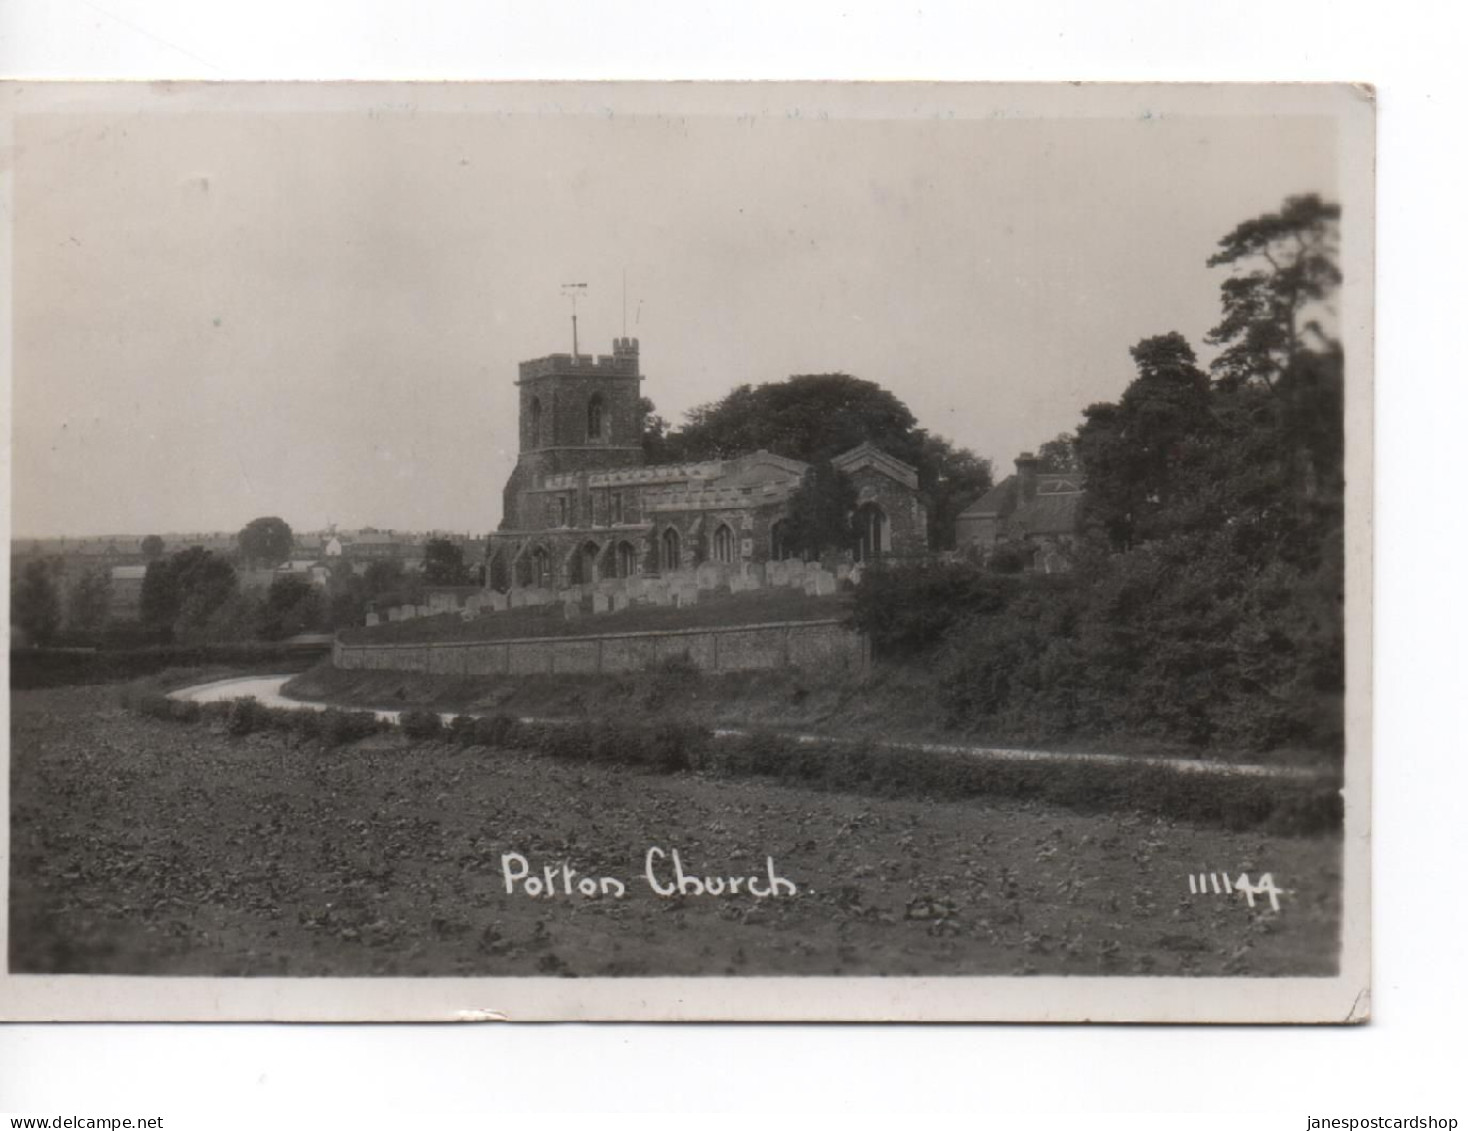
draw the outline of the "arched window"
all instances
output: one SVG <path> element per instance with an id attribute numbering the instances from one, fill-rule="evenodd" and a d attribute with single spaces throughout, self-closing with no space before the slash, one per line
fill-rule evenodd
<path id="1" fill-rule="evenodd" d="M 790 530 L 788 521 L 782 518 L 773 523 L 770 530 L 770 560 L 781 561 L 797 556 L 789 544 Z"/>
<path id="2" fill-rule="evenodd" d="M 616 576 L 620 578 L 627 578 L 635 576 L 638 570 L 637 550 L 629 543 L 624 541 L 618 543 L 616 549 Z"/>
<path id="3" fill-rule="evenodd" d="M 856 561 L 865 562 L 873 560 L 890 549 L 890 526 L 886 515 L 876 503 L 867 502 L 858 507 L 854 514 L 852 523 L 855 540 Z"/>
<path id="4" fill-rule="evenodd" d="M 594 542 L 585 542 L 572 557 L 570 568 L 572 584 L 589 584 L 596 580 L 596 563 L 601 548 Z"/>
<path id="5" fill-rule="evenodd" d="M 528 441 L 528 447 L 540 447 L 542 430 L 542 410 L 540 400 L 536 397 L 532 397 L 529 408 Z"/>
<path id="6" fill-rule="evenodd" d="M 551 552 L 543 546 L 537 546 L 521 558 L 516 571 L 518 575 L 517 580 L 521 586 L 529 586 L 534 589 L 551 589 Z"/>
<path id="7" fill-rule="evenodd" d="M 715 531 L 713 541 L 713 558 L 716 562 L 728 564 L 734 562 L 734 534 L 731 528 L 726 524 L 721 524 Z"/>
<path id="8" fill-rule="evenodd" d="M 677 528 L 670 526 L 663 531 L 660 542 L 660 569 L 664 572 L 673 572 L 679 570 L 682 564 L 681 553 L 681 539 Z"/>
<path id="9" fill-rule="evenodd" d="M 510 580 L 504 554 L 497 552 L 489 558 L 487 573 L 487 584 L 491 590 L 502 593 L 506 592 L 510 587 Z"/>
<path id="10" fill-rule="evenodd" d="M 600 393 L 592 395 L 588 402 L 587 411 L 587 440 L 599 440 L 603 438 L 604 413 L 604 401 Z"/>

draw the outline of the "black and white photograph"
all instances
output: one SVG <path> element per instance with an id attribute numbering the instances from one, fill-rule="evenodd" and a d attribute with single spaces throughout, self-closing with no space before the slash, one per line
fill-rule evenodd
<path id="1" fill-rule="evenodd" d="M 17 1019 L 1027 1020 L 1361 1022 L 1369 1017 L 1374 94 L 1364 86 L 859 83 L 55 84 L 5 86 L 11 349 L 8 863 L 2 1014 Z"/>

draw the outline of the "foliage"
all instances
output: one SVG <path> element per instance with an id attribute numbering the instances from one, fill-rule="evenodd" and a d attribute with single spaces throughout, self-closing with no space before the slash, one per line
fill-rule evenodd
<path id="1" fill-rule="evenodd" d="M 1063 432 L 1042 444 L 1038 450 L 1039 472 L 1060 474 L 1081 472 L 1082 468 L 1075 433 Z"/>
<path id="2" fill-rule="evenodd" d="M 67 593 L 65 613 L 65 623 L 68 632 L 85 635 L 94 633 L 102 628 L 108 618 L 110 581 L 106 573 L 96 570 L 90 570 L 75 579 Z"/>
<path id="3" fill-rule="evenodd" d="M 932 549 L 953 549 L 956 544 L 956 519 L 963 510 L 987 492 L 993 485 L 992 464 L 988 459 L 979 457 L 968 449 L 958 448 L 942 437 L 924 433 L 921 438 L 922 456 L 918 464 L 920 493 L 927 508 L 929 544 Z"/>
<path id="4" fill-rule="evenodd" d="M 405 735 L 417 739 L 435 739 L 441 736 L 443 729 L 442 720 L 436 712 L 420 709 L 411 709 L 401 712 L 399 724 Z"/>
<path id="5" fill-rule="evenodd" d="M 849 478 L 826 460 L 811 465 L 806 471 L 799 486 L 792 494 L 788 504 L 786 544 L 798 556 L 813 559 L 828 550 L 844 551 L 850 548 L 853 538 L 850 518 L 857 504 L 856 490 Z"/>
<path id="6" fill-rule="evenodd" d="M 61 611 L 56 586 L 50 566 L 41 560 L 27 562 L 19 577 L 11 581 L 11 624 L 22 630 L 28 643 L 42 645 L 50 641 L 61 626 Z"/>
<path id="7" fill-rule="evenodd" d="M 289 558 L 294 542 L 294 535 L 289 525 L 277 516 L 255 518 L 239 532 L 238 541 L 241 557 L 246 563 L 272 568 Z"/>
<path id="8" fill-rule="evenodd" d="M 1125 549 L 1138 542 L 1165 535 L 1178 524 L 1192 521 L 1181 500 L 1188 487 L 1196 484 L 1217 428 L 1211 411 L 1208 377 L 1197 367 L 1195 354 L 1182 335 L 1175 332 L 1144 340 L 1131 350 L 1139 372 L 1117 404 L 1090 405 L 1077 437 L 1077 450 L 1088 471 L 1084 513 L 1092 534 L 1104 538 L 1114 549 Z"/>
<path id="9" fill-rule="evenodd" d="M 425 543 L 424 578 L 427 585 L 448 586 L 468 585 L 473 583 L 473 574 L 464 561 L 463 548 L 448 538 L 434 538 Z"/>
<path id="10" fill-rule="evenodd" d="M 1340 207 L 1313 194 L 1288 198 L 1280 211 L 1247 220 L 1221 239 L 1218 251 L 1207 264 L 1237 269 L 1222 285 L 1223 320 L 1209 333 L 1208 343 L 1225 347 L 1214 364 L 1215 373 L 1229 385 L 1256 383 L 1272 388 L 1292 369 L 1303 350 L 1336 353 L 1340 344 L 1323 320 L 1328 313 L 1327 304 L 1343 278 L 1337 263 Z"/>
<path id="11" fill-rule="evenodd" d="M 141 619 L 146 626 L 169 630 L 179 640 L 196 640 L 207 636 L 207 626 L 214 613 L 238 592 L 236 572 L 225 560 L 199 547 L 193 547 L 147 565 L 141 595 Z"/>
<path id="12" fill-rule="evenodd" d="M 288 574 L 274 578 L 258 611 L 257 633 L 262 640 L 279 640 L 305 632 L 320 630 L 325 627 L 325 603 L 320 588 L 307 578 L 297 575 Z"/>
<path id="13" fill-rule="evenodd" d="M 993 485 L 990 462 L 918 427 L 914 416 L 902 400 L 873 382 L 840 373 L 796 375 L 782 382 L 739 386 L 722 399 L 692 408 L 683 427 L 670 432 L 660 417 L 652 417 L 644 434 L 644 451 L 652 462 L 731 458 L 761 449 L 816 466 L 868 441 L 918 470 L 920 494 L 929 511 L 929 542 L 935 549 L 952 547 L 956 515 Z"/>
<path id="14" fill-rule="evenodd" d="M 154 561 L 163 556 L 165 547 L 162 537 L 156 534 L 150 534 L 142 539 L 140 546 L 141 552 L 147 561 Z"/>
<path id="15" fill-rule="evenodd" d="M 1073 572 L 1053 578 L 1023 572 L 1003 579 L 971 567 L 885 566 L 867 570 L 856 593 L 855 622 L 871 634 L 878 655 L 924 655 L 932 667 L 947 722 L 958 729 L 1029 741 L 1134 737 L 1238 749 L 1307 748 L 1339 755 L 1343 741 L 1343 355 L 1323 320 L 1340 274 L 1331 259 L 1337 207 L 1304 197 L 1233 231 L 1211 264 L 1235 269 L 1221 287 L 1225 318 L 1211 340 L 1226 346 L 1209 381 L 1186 340 L 1177 332 L 1147 338 L 1131 350 L 1138 373 L 1117 402 L 1088 407 L 1073 449 L 1087 476 L 1082 538 Z"/>

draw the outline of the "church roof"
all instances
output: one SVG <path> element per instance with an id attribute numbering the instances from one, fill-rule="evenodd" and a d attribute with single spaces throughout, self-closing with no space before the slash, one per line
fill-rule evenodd
<path id="1" fill-rule="evenodd" d="M 836 469 L 847 474 L 869 467 L 882 473 L 913 490 L 918 489 L 918 475 L 916 469 L 886 452 L 870 441 L 866 441 L 856 447 L 835 457 L 831 463 Z"/>

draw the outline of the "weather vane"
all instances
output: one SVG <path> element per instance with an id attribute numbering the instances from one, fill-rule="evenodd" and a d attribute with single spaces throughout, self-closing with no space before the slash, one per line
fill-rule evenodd
<path id="1" fill-rule="evenodd" d="M 583 282 L 562 284 L 562 294 L 571 298 L 573 337 L 573 357 L 579 356 L 579 346 L 577 322 L 577 300 L 588 290 L 588 285 Z"/>

